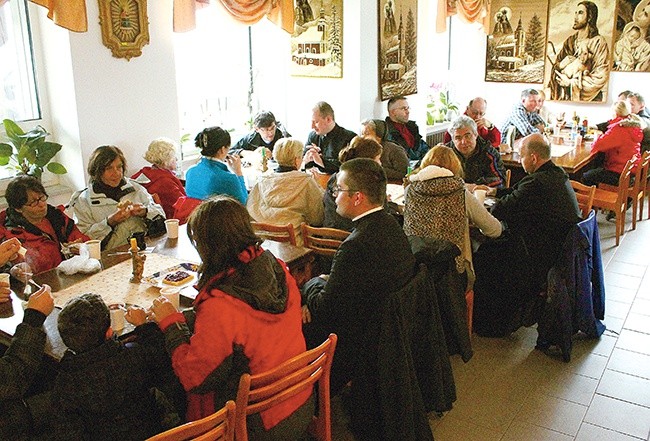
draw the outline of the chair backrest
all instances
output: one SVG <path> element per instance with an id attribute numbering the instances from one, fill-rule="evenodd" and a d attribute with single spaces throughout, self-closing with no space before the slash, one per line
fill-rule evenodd
<path id="1" fill-rule="evenodd" d="M 161 200 L 159 195 L 157 194 L 159 193 L 154 193 L 152 194 L 151 194 L 153 202 L 159 205 L 161 204 Z"/>
<path id="2" fill-rule="evenodd" d="M 512 175 L 511 169 L 506 169 L 505 187 L 505 188 L 509 188 L 510 187 L 511 179 L 511 173 Z"/>
<path id="3" fill-rule="evenodd" d="M 333 256 L 342 242 L 344 240 L 349 236 L 350 232 L 332 228 L 314 227 L 310 226 L 305 223 L 301 223 L 301 230 L 305 248 L 313 249 L 316 254 L 328 256 Z"/>
<path id="4" fill-rule="evenodd" d="M 237 413 L 235 425 L 235 432 L 237 441 L 248 441 L 247 424 L 247 416 L 264 411 L 286 400 L 307 389 L 311 389 L 318 381 L 318 417 L 316 421 L 316 429 L 319 440 L 331 441 L 330 386 L 330 371 L 338 336 L 330 334 L 327 340 L 319 346 L 294 357 L 269 371 L 255 375 L 245 374 L 241 376 L 236 400 L 237 406 Z"/>
<path id="5" fill-rule="evenodd" d="M 631 197 L 645 197 L 645 190 L 647 182 L 648 175 L 648 171 L 650 167 L 650 151 L 644 151 L 638 164 L 635 179 L 634 185 L 632 189 L 632 193 Z"/>
<path id="6" fill-rule="evenodd" d="M 234 441 L 236 409 L 235 401 L 229 400 L 222 409 L 202 419 L 186 423 L 180 426 L 171 429 L 147 439 L 147 441 Z"/>
<path id="7" fill-rule="evenodd" d="M 587 218 L 592 208 L 593 203 L 596 190 L 596 186 L 587 186 L 579 182 L 572 180 L 570 180 L 571 185 L 574 190 L 576 194 L 576 199 L 578 200 L 578 204 L 581 210 L 583 219 Z"/>
<path id="8" fill-rule="evenodd" d="M 251 224 L 256 234 L 266 240 L 270 240 L 280 242 L 287 242 L 293 245 L 297 245 L 295 232 L 293 224 L 279 225 L 251 221 Z"/>
<path id="9" fill-rule="evenodd" d="M 627 206 L 627 198 L 628 198 L 630 182 L 632 173 L 632 169 L 634 165 L 634 160 L 628 160 L 619 178 L 619 185 L 617 191 L 617 195 L 616 204 L 617 206 L 615 211 L 618 213 L 625 213 Z"/>

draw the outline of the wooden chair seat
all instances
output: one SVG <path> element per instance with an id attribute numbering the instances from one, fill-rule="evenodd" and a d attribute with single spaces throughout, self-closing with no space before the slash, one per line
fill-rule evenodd
<path id="1" fill-rule="evenodd" d="M 224 407 L 216 412 L 202 419 L 186 423 L 180 426 L 171 429 L 147 439 L 146 441 L 234 441 L 234 435 L 236 411 L 235 401 L 229 400 Z"/>
<path id="2" fill-rule="evenodd" d="M 237 441 L 248 441 L 247 416 L 264 411 L 292 397 L 306 389 L 311 389 L 318 381 L 318 416 L 314 418 L 310 426 L 316 439 L 323 441 L 331 441 L 330 381 L 330 371 L 338 336 L 330 334 L 327 340 L 319 346 L 294 357 L 277 367 L 266 372 L 254 375 L 246 374 L 241 375 L 236 401 L 237 407 L 235 431 Z"/>
<path id="3" fill-rule="evenodd" d="M 266 223 L 251 221 L 251 224 L 256 234 L 266 240 L 270 240 L 278 242 L 286 242 L 295 246 L 297 244 L 294 226 L 290 223 L 285 225 L 277 225 Z"/>

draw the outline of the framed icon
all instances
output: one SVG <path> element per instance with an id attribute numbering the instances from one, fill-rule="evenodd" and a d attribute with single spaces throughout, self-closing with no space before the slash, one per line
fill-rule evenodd
<path id="1" fill-rule="evenodd" d="M 130 59 L 141 55 L 143 46 L 149 43 L 148 19 L 147 14 L 147 0 L 98 0 L 103 44 L 110 49 L 114 57 Z"/>

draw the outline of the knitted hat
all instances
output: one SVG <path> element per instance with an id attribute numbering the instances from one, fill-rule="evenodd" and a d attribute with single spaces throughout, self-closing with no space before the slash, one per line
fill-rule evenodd
<path id="1" fill-rule="evenodd" d="M 77 353 L 84 352 L 100 345 L 105 341 L 106 332 L 110 326 L 110 311 L 99 294 L 87 293 L 70 300 L 66 303 L 58 318 L 58 328 L 61 338 L 68 348 Z"/>

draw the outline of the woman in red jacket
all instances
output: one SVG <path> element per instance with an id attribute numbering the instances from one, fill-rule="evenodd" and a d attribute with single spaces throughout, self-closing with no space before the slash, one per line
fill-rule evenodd
<path id="1" fill-rule="evenodd" d="M 132 176 L 134 180 L 146 188 L 149 194 L 157 194 L 160 200 L 160 204 L 163 208 L 166 218 L 173 218 L 174 210 L 173 206 L 180 197 L 186 195 L 185 189 L 182 183 L 174 173 L 177 167 L 176 146 L 174 142 L 167 138 L 158 138 L 151 142 L 143 158 L 151 163 L 152 167 L 146 166 Z"/>
<path id="2" fill-rule="evenodd" d="M 162 297 L 154 300 L 152 310 L 160 327 L 164 331 L 167 349 L 171 356 L 174 370 L 188 394 L 187 421 L 204 417 L 218 410 L 227 400 L 235 398 L 240 376 L 246 372 L 253 374 L 264 372 L 305 351 L 306 346 L 302 331 L 300 292 L 286 265 L 260 246 L 261 241 L 252 230 L 248 213 L 243 205 L 229 196 L 220 195 L 205 201 L 192 213 L 188 225 L 188 236 L 196 248 L 203 263 L 199 269 L 198 294 L 194 302 L 195 322 L 192 330 L 186 320 L 186 316 L 178 312 L 170 302 Z M 264 440 L 296 440 L 306 429 L 313 415 L 313 403 L 310 389 L 299 394 L 248 420 L 249 439 L 254 440 L 262 436 Z"/>
<path id="3" fill-rule="evenodd" d="M 34 273 L 42 272 L 58 266 L 64 258 L 60 246 L 65 243 L 86 241 L 90 238 L 79 231 L 74 221 L 63 212 L 63 207 L 57 207 L 47 204 L 48 195 L 40 181 L 30 176 L 18 176 L 8 184 L 5 196 L 9 207 L 0 213 L 0 240 L 17 237 L 27 251 L 24 259 L 30 266 Z"/>
<path id="4" fill-rule="evenodd" d="M 640 124 L 635 115 L 631 115 L 630 105 L 625 101 L 618 101 L 611 106 L 615 117 L 608 122 L 607 131 L 598 137 L 592 144 L 591 151 L 592 156 L 604 152 L 604 165 L 586 172 L 583 177 L 583 183 L 587 185 L 597 185 L 602 182 L 611 185 L 618 186 L 619 177 L 627 161 L 631 159 L 638 161 L 640 154 L 640 143 L 643 137 L 643 133 Z"/>

